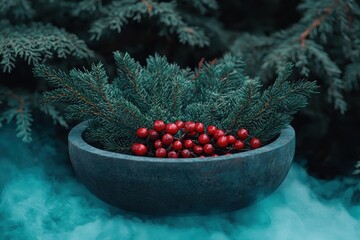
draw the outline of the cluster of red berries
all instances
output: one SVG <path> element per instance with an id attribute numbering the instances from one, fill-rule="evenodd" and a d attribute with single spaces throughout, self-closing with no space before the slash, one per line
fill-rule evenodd
<path id="1" fill-rule="evenodd" d="M 248 150 L 247 144 L 252 149 L 260 148 L 261 144 L 259 139 L 254 137 L 250 139 L 248 144 L 244 141 L 249 137 L 248 131 L 244 128 L 239 129 L 237 133 L 237 137 L 233 135 L 227 134 L 222 130 L 212 125 L 208 126 L 205 130 L 205 125 L 199 122 L 197 123 L 191 121 L 185 122 L 179 120 L 175 123 L 170 123 L 166 124 L 163 120 L 156 120 L 153 125 L 153 129 L 149 129 L 142 127 L 136 130 L 136 136 L 144 140 L 144 143 L 134 143 L 131 148 L 131 150 L 135 155 L 142 156 L 147 155 L 162 158 L 168 157 L 169 158 L 181 158 L 199 157 L 225 155 L 244 150 Z"/>

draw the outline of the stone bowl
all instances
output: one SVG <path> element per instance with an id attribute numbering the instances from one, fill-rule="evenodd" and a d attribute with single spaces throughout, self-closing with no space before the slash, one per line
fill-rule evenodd
<path id="1" fill-rule="evenodd" d="M 82 135 L 88 124 L 83 122 L 73 128 L 70 132 L 68 138 L 69 155 L 75 172 L 80 181 L 97 197 L 109 204 L 128 211 L 149 215 L 163 215 L 204 214 L 212 212 L 221 212 L 235 210 L 252 204 L 270 194 L 282 183 L 290 168 L 293 159 L 295 148 L 295 133 L 293 128 L 288 125 L 281 132 L 277 139 L 269 144 L 254 150 L 223 156 L 215 157 L 179 159 L 167 159 L 120 154 L 99 149 L 90 145 L 83 140 Z"/>

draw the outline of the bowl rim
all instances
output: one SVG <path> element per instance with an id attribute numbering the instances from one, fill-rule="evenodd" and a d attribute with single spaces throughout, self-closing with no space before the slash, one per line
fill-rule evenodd
<path id="1" fill-rule="evenodd" d="M 260 154 L 264 154 L 268 152 L 272 151 L 286 145 L 295 138 L 295 131 L 291 125 L 287 125 L 280 131 L 280 135 L 272 142 L 257 149 L 252 150 L 228 155 L 217 156 L 216 158 L 210 156 L 203 158 L 196 157 L 188 158 L 161 158 L 151 157 L 137 156 L 113 152 L 97 148 L 85 142 L 82 136 L 82 134 L 88 125 L 88 121 L 85 121 L 78 124 L 71 129 L 68 135 L 68 143 L 79 149 L 83 151 L 90 152 L 91 154 L 109 158 L 115 158 L 123 160 L 146 162 L 175 163 L 203 162 L 217 161 L 221 161 L 233 159 L 238 158 L 244 158 L 255 155 Z"/>

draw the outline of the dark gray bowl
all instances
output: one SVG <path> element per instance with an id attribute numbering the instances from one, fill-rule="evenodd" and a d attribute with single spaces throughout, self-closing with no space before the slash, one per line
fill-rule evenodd
<path id="1" fill-rule="evenodd" d="M 295 143 L 295 133 L 292 127 L 288 126 L 282 130 L 280 136 L 273 142 L 258 149 L 236 154 L 217 157 L 178 159 L 166 159 L 147 157 L 141 157 L 110 152 L 95 148 L 84 141 L 81 135 L 87 126 L 84 122 L 72 128 L 69 134 L 69 154 L 74 170 L 78 177 L 89 190 L 100 199 L 116 207 L 138 213 L 156 215 L 162 215 L 192 213 L 202 213 L 233 210 L 241 208 L 249 205 L 273 192 L 282 182 L 288 173 L 294 155 Z"/>

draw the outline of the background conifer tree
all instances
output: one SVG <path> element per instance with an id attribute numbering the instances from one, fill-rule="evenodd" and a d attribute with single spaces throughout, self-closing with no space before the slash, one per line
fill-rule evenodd
<path id="1" fill-rule="evenodd" d="M 350 173 L 360 154 L 360 140 L 357 135 L 360 129 L 357 123 L 360 119 L 359 109 L 360 51 L 360 2 L 355 0 L 262 0 L 258 1 L 246 0 L 237 1 L 193 0 L 156 1 L 152 0 L 40 0 L 36 1 L 24 0 L 0 1 L 0 124 L 14 123 L 19 137 L 26 141 L 31 141 L 31 129 L 45 114 L 49 116 L 48 120 L 67 126 L 61 113 L 62 105 L 48 105 L 42 108 L 38 101 L 41 92 L 48 89 L 47 83 L 32 75 L 33 64 L 42 63 L 54 66 L 68 72 L 71 68 L 84 66 L 89 68 L 92 63 L 102 61 L 111 80 L 116 74 L 116 67 L 113 63 L 112 53 L 117 50 L 129 53 L 143 64 L 148 56 L 157 52 L 183 67 L 195 67 L 203 56 L 207 61 L 220 58 L 228 52 L 241 56 L 246 66 L 244 72 L 251 77 L 259 76 L 265 86 L 273 81 L 286 62 L 294 62 L 294 79 L 305 78 L 318 81 L 321 86 L 320 92 L 305 110 L 298 114 L 293 124 L 298 131 L 298 153 L 303 154 L 309 159 L 309 170 L 321 173 L 326 177 L 341 173 Z"/>

